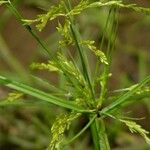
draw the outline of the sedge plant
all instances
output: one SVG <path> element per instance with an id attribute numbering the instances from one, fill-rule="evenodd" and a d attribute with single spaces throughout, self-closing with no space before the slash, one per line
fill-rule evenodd
<path id="1" fill-rule="evenodd" d="M 121 8 L 128 9 L 139 13 L 150 14 L 150 8 L 146 8 L 140 7 L 135 4 L 124 4 L 122 0 L 106 1 L 96 1 L 92 2 L 89 0 L 82 0 L 75 4 L 69 0 L 61 0 L 59 4 L 52 6 L 45 12 L 37 16 L 37 18 L 31 20 L 23 18 L 19 11 L 15 7 L 12 2 L 8 0 L 0 1 L 0 4 L 4 5 L 14 14 L 16 18 L 33 37 L 43 49 L 48 57 L 47 63 L 43 62 L 33 62 L 30 67 L 31 69 L 46 70 L 49 72 L 56 72 L 64 81 L 60 88 L 50 85 L 52 93 L 48 93 L 26 84 L 11 80 L 3 76 L 0 76 L 0 85 L 8 87 L 18 92 L 10 93 L 4 101 L 0 102 L 0 106 L 19 104 L 23 105 L 23 102 L 15 101 L 24 94 L 29 95 L 38 99 L 55 105 L 64 108 L 64 112 L 56 117 L 55 121 L 51 128 L 51 137 L 49 145 L 46 149 L 50 150 L 61 149 L 74 141 L 88 129 L 90 130 L 90 134 L 93 141 L 93 150 L 111 150 L 108 137 L 106 122 L 108 117 L 115 120 L 127 126 L 132 133 L 137 133 L 143 137 L 148 144 L 150 145 L 149 132 L 144 129 L 131 118 L 119 115 L 116 113 L 128 105 L 148 97 L 150 97 L 150 88 L 148 84 L 150 81 L 150 76 L 148 76 L 138 83 L 130 87 L 114 91 L 118 94 L 112 96 L 108 88 L 109 79 L 112 75 L 110 70 L 113 59 L 113 53 L 115 49 L 115 42 L 117 38 L 118 21 L 119 11 Z M 90 9 L 98 9 L 107 8 L 108 14 L 104 28 L 101 34 L 102 36 L 99 48 L 96 42 L 90 39 L 84 39 L 80 33 L 79 27 L 77 25 L 77 18 L 83 11 L 87 11 Z M 55 19 L 59 20 L 56 29 L 60 36 L 58 42 L 58 47 L 53 54 L 45 43 L 32 28 L 30 24 L 35 24 L 38 31 L 42 31 L 49 21 L 53 21 Z M 88 118 L 87 124 L 75 135 L 70 139 L 65 138 L 65 133 L 70 127 L 74 120 L 76 120 L 82 116 Z M 90 63 L 87 56 L 87 52 L 95 56 L 96 64 L 94 68 L 94 74 L 91 70 Z M 72 56 L 70 49 L 74 49 L 76 52 L 76 56 Z M 107 100 L 111 100 L 111 103 L 108 104 Z"/>

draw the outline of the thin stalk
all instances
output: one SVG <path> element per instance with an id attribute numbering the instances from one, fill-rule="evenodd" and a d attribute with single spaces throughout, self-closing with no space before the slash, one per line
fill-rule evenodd
<path id="1" fill-rule="evenodd" d="M 76 45 L 77 46 L 80 57 L 81 62 L 83 70 L 83 74 L 85 79 L 88 83 L 88 85 L 90 89 L 92 97 L 92 100 L 95 101 L 94 89 L 93 89 L 90 79 L 86 65 L 84 58 L 84 56 L 82 48 L 80 44 L 79 43 L 80 37 L 78 32 L 75 26 L 73 25 L 74 23 L 72 18 L 69 18 L 71 22 L 71 25 L 70 25 L 73 37 L 75 41 Z M 91 131 L 93 139 L 94 145 L 94 149 L 96 150 L 100 150 L 99 139 L 98 130 L 98 126 L 99 126 L 96 120 L 94 120 L 94 121 L 91 125 Z M 71 5 L 70 0 L 68 0 L 69 8 L 71 8 Z M 91 116 L 89 119 L 91 120 Z"/>
<path id="2" fill-rule="evenodd" d="M 103 78 L 101 82 L 103 83 L 101 84 L 101 92 L 100 92 L 100 97 L 98 102 L 98 106 L 97 107 L 98 107 L 98 109 L 100 108 L 105 98 L 105 96 L 107 92 L 107 82 L 108 82 L 108 75 L 109 75 L 110 65 L 111 64 L 111 56 L 112 56 L 112 52 L 115 44 L 115 38 L 116 38 L 116 30 L 114 30 L 116 26 L 116 24 L 114 24 L 114 17 L 116 20 L 115 15 L 116 15 L 116 12 L 115 11 L 113 11 L 113 8 L 111 8 L 109 13 L 108 20 L 107 20 L 108 22 L 106 22 L 107 23 L 106 25 L 108 26 L 109 20 L 110 20 L 110 26 L 111 28 L 110 29 L 112 30 L 110 31 L 110 38 L 109 38 L 109 41 L 107 46 L 107 55 L 106 55 L 109 63 L 109 65 L 106 65 L 104 66 Z M 105 130 L 105 124 L 104 121 L 101 119 L 100 122 L 97 123 L 98 124 L 97 129 L 99 134 L 98 134 L 98 138 L 99 138 L 99 145 L 100 145 L 100 148 L 101 150 L 110 150 L 109 142 L 108 142 L 107 134 Z M 112 14 L 112 20 L 110 20 L 111 18 L 110 18 L 111 17 L 111 14 Z M 113 23 L 111 27 L 111 21 L 112 21 L 112 23 Z M 102 41 L 102 46 L 103 46 L 103 41 Z M 113 13 L 113 14 L 112 13 Z M 112 42 L 113 42 L 113 43 Z"/>
<path id="3" fill-rule="evenodd" d="M 70 24 L 71 31 L 77 47 L 79 54 L 82 66 L 83 72 L 84 77 L 88 84 L 90 90 L 91 92 L 92 98 L 95 102 L 95 97 L 94 92 L 90 79 L 87 67 L 86 66 L 85 60 L 84 57 L 83 50 L 81 46 L 79 40 L 80 42 L 80 37 L 78 32 L 74 24 L 74 23 L 73 19 L 69 16 L 70 22 L 71 20 L 71 26 Z M 68 0 L 69 8 L 70 10 L 71 8 L 71 4 L 69 0 Z M 66 10 L 68 11 L 68 9 L 66 6 Z"/>
<path id="4" fill-rule="evenodd" d="M 86 63 L 85 65 L 84 57 L 82 53 L 82 49 L 79 43 L 77 33 L 76 35 L 76 30 L 73 26 L 72 24 L 71 27 L 71 28 L 74 39 L 76 43 L 77 47 L 78 48 L 81 60 L 83 69 L 85 79 L 87 80 L 91 93 L 93 100 L 95 100 L 94 92 L 90 79 L 89 74 L 87 70 Z"/>
<path id="5" fill-rule="evenodd" d="M 108 25 L 110 17 L 110 16 L 112 9 L 110 9 L 109 13 L 107 17 L 107 18 L 104 29 L 103 29 L 102 33 L 102 37 L 100 46 L 100 50 L 103 50 L 104 42 L 106 32 Z M 99 60 L 97 60 L 96 63 L 96 67 L 94 75 L 95 79 L 98 73 L 99 65 Z"/>
<path id="6" fill-rule="evenodd" d="M 102 34 L 102 41 L 101 39 L 100 49 L 103 49 L 104 45 L 105 34 L 106 34 L 108 33 L 106 33 L 107 31 L 107 30 L 109 23 L 112 11 L 112 8 L 110 8 L 108 16 L 106 22 L 104 30 Z"/>
<path id="7" fill-rule="evenodd" d="M 3 13 L 2 15 L 1 13 L 0 26 L 0 31 L 2 31 L 4 29 L 6 24 L 12 15 L 12 14 L 7 8 Z M 16 7 L 17 7 L 21 4 L 22 0 L 14 0 L 14 2 L 13 2 Z"/>
<path id="8" fill-rule="evenodd" d="M 71 143 L 84 133 L 91 125 L 94 121 L 96 119 L 97 115 L 94 115 L 91 119 L 82 130 L 78 133 L 71 139 L 65 143 L 63 144 L 66 145 L 67 145 Z"/>
<path id="9" fill-rule="evenodd" d="M 30 28 L 32 27 L 28 25 L 24 25 L 22 19 L 23 21 L 23 17 L 22 16 L 15 7 L 10 1 L 11 0 L 8 1 L 9 3 L 10 4 L 6 4 L 6 5 L 11 12 L 13 13 L 16 18 L 25 28 L 36 40 L 39 44 L 40 46 L 41 44 L 41 46 L 49 56 L 50 57 L 52 57 L 52 55 L 49 51 L 49 50 L 46 45 L 44 41 L 42 41 L 38 35 L 37 35 L 35 31 L 32 30 L 34 29 Z"/>
<path id="10" fill-rule="evenodd" d="M 101 82 L 102 82 L 101 86 L 101 90 L 98 106 L 98 108 L 101 107 L 102 104 L 104 100 L 104 98 L 107 92 L 107 82 L 109 77 L 109 73 L 110 69 L 112 53 L 114 49 L 115 42 L 117 33 L 118 21 L 116 24 L 115 21 L 117 21 L 117 8 L 113 8 L 115 9 L 111 12 L 113 13 L 112 16 L 112 27 L 109 29 L 111 30 L 110 33 L 110 37 L 107 47 L 107 56 L 109 64 L 110 65 L 106 65 L 104 66 L 103 79 Z M 110 25 L 111 27 L 111 24 Z"/>

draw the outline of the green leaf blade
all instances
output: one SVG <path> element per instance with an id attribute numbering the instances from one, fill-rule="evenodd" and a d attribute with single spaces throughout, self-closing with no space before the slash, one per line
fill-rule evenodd
<path id="1" fill-rule="evenodd" d="M 92 112 L 89 110 L 85 110 L 82 108 L 78 106 L 72 102 L 64 100 L 59 98 L 46 93 L 35 88 L 33 88 L 29 86 L 18 82 L 12 81 L 2 76 L 0 76 L 0 84 L 4 85 L 12 89 L 14 89 L 18 91 L 22 92 L 29 95 L 44 101 L 51 102 L 49 103 L 54 104 L 58 106 L 66 108 L 80 112 Z"/>
<path id="2" fill-rule="evenodd" d="M 104 114 L 113 110 L 119 106 L 126 102 L 126 100 L 127 100 L 132 96 L 141 88 L 147 83 L 150 82 L 150 76 L 149 76 L 146 78 L 131 90 L 126 93 L 122 95 L 114 102 L 108 106 L 104 108 L 101 112 L 103 114 Z"/>

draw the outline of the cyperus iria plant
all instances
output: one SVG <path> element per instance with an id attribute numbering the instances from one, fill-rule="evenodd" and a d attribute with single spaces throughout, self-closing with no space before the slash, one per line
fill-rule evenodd
<path id="1" fill-rule="evenodd" d="M 139 83 L 128 88 L 118 90 L 116 97 L 115 95 L 111 96 L 108 87 L 108 83 L 109 79 L 112 75 L 110 71 L 111 63 L 113 59 L 112 55 L 115 48 L 115 41 L 117 36 L 118 20 L 119 9 L 121 8 L 130 9 L 139 13 L 150 14 L 150 9 L 148 8 L 139 7 L 135 4 L 124 4 L 122 0 L 110 1 L 102 1 L 90 2 L 90 0 L 80 0 L 78 4 L 74 4 L 69 0 L 61 0 L 59 4 L 55 6 L 53 6 L 46 12 L 37 16 L 37 18 L 32 20 L 24 19 L 10 1 L 0 1 L 0 4 L 6 5 L 12 12 L 20 22 L 32 35 L 42 47 L 50 58 L 46 63 L 32 63 L 30 67 L 34 69 L 46 70 L 50 72 L 56 72 L 65 79 L 61 96 L 55 96 L 53 95 L 60 91 L 55 90 L 50 94 L 27 85 L 10 80 L 0 75 L 0 84 L 20 92 L 22 93 L 16 93 L 10 94 L 6 100 L 1 102 L 0 106 L 10 103 L 14 103 L 23 93 L 58 106 L 68 110 L 66 112 L 57 116 L 55 121 L 51 129 L 51 133 L 52 137 L 49 145 L 47 149 L 49 150 L 60 149 L 78 138 L 86 130 L 90 128 L 91 136 L 93 140 L 93 149 L 98 150 L 109 150 L 110 148 L 105 125 L 105 118 L 111 118 L 122 123 L 128 127 L 130 131 L 140 134 L 144 138 L 146 142 L 150 144 L 150 140 L 148 136 L 149 132 L 144 129 L 131 118 L 124 119 L 125 117 L 117 114 L 118 110 L 122 110 L 124 106 L 135 101 L 144 99 L 146 97 L 150 97 L 150 87 L 146 84 L 150 82 L 150 76 L 147 77 Z M 109 11 L 105 27 L 102 35 L 102 39 L 100 43 L 100 48 L 98 48 L 96 42 L 92 40 L 82 38 L 79 32 L 79 30 L 76 24 L 76 19 L 83 11 L 98 8 L 100 9 L 107 6 L 107 11 Z M 31 28 L 31 24 L 36 24 L 37 30 L 42 31 L 48 22 L 55 19 L 59 20 L 56 29 L 60 36 L 58 48 L 54 55 L 45 44 Z M 81 116 L 88 117 L 89 121 L 82 130 L 69 140 L 65 139 L 65 131 L 69 129 L 72 122 Z M 91 73 L 90 63 L 87 59 L 87 51 L 96 56 L 95 57 L 96 63 L 95 72 Z M 70 47 L 76 50 L 77 56 L 73 57 L 69 51 Z M 104 43 L 106 33 L 109 38 L 106 45 Z M 107 106 L 107 100 L 111 98 L 111 103 Z M 80 63 L 76 63 L 79 57 Z M 63 51 L 67 49 L 67 53 Z"/>

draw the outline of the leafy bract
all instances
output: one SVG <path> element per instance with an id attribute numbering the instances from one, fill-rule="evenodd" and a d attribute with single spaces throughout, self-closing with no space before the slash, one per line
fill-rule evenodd
<path id="1" fill-rule="evenodd" d="M 122 95 L 114 102 L 108 106 L 104 108 L 101 112 L 101 113 L 105 113 L 104 114 L 114 110 L 120 107 L 120 105 L 121 105 L 127 101 L 125 100 L 127 100 L 132 96 L 135 94 L 136 94 L 137 91 L 143 87 L 146 83 L 150 82 L 150 76 L 149 76 L 146 78 L 133 88 L 129 91 Z"/>
<path id="2" fill-rule="evenodd" d="M 58 105 L 58 106 L 67 108 L 73 110 L 84 112 L 89 112 L 80 107 L 75 104 L 75 103 L 68 101 L 65 100 L 51 95 L 52 94 L 48 94 L 35 88 L 33 88 L 30 86 L 17 82 L 10 80 L 2 76 L 0 76 L 0 84 L 4 85 L 10 88 L 21 92 L 32 96 L 44 101 L 50 102 L 52 104 Z"/>

